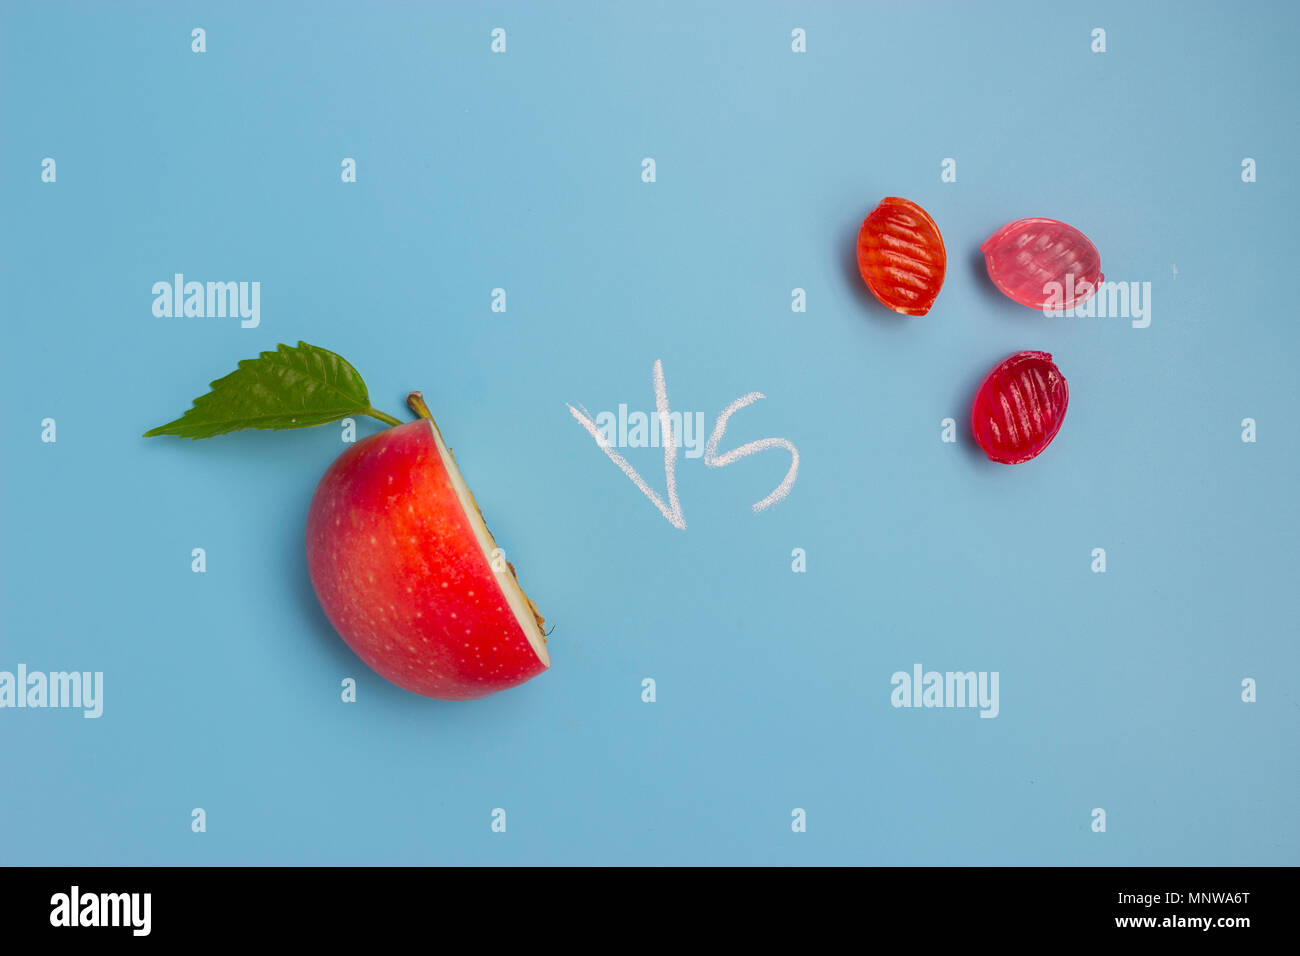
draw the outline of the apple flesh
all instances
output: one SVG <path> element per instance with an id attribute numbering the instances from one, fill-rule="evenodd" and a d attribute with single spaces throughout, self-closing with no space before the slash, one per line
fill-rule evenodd
<path id="1" fill-rule="evenodd" d="M 498 549 L 433 419 L 423 418 L 367 437 L 341 454 L 320 480 L 308 512 L 306 546 L 309 575 L 323 611 L 343 639 L 369 667 L 394 684 L 421 695 L 450 701 L 479 698 L 521 684 L 549 668 L 541 615 L 519 586 L 513 567 Z"/>

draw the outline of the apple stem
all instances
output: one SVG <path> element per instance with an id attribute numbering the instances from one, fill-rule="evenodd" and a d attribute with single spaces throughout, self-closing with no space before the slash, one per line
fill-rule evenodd
<path id="1" fill-rule="evenodd" d="M 419 417 L 432 420 L 433 417 L 420 391 L 413 391 L 408 395 L 407 402 L 410 407 Z"/>
<path id="2" fill-rule="evenodd" d="M 397 426 L 403 424 L 400 420 L 383 412 L 371 407 L 365 413 L 391 426 Z"/>

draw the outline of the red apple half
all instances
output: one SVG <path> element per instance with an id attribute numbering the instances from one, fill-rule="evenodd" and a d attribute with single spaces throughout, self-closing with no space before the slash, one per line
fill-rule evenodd
<path id="1" fill-rule="evenodd" d="M 308 571 L 322 608 L 339 634 L 367 665 L 390 682 L 415 693 L 444 700 L 466 700 L 486 696 L 527 681 L 549 667 L 541 614 L 519 586 L 514 569 L 499 550 L 433 419 L 423 418 L 365 438 L 341 454 L 321 479 L 309 508 L 306 538 Z"/>

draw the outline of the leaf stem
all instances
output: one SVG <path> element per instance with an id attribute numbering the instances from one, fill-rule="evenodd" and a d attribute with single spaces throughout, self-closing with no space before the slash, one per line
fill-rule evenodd
<path id="1" fill-rule="evenodd" d="M 419 417 L 432 420 L 433 417 L 420 391 L 413 391 L 408 395 L 407 402 L 410 407 Z"/>
<path id="2" fill-rule="evenodd" d="M 396 418 L 374 408 L 370 407 L 364 413 L 381 421 L 391 426 L 398 426 L 404 423 Z"/>

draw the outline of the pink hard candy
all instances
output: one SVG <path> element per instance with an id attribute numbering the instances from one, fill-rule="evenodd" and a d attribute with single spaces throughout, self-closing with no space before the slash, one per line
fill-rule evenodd
<path id="1" fill-rule="evenodd" d="M 1093 295 L 1104 277 L 1100 269 L 1100 255 L 1093 243 L 1079 230 L 1063 222 L 1045 218 L 1029 218 L 1007 223 L 981 245 L 990 278 L 1003 293 L 1020 304 L 1039 309 L 1048 307 L 1065 309 L 1084 302 Z"/>

